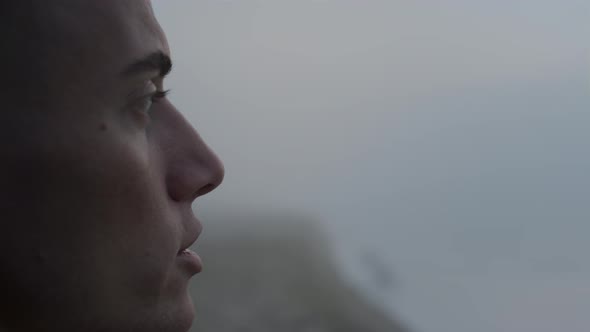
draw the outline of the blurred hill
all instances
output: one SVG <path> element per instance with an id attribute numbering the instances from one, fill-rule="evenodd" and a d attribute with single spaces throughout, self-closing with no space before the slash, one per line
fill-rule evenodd
<path id="1" fill-rule="evenodd" d="M 195 247 L 204 261 L 204 271 L 193 279 L 191 290 L 198 315 L 190 332 L 267 332 L 386 332 L 408 331 L 373 305 L 357 291 L 344 281 L 333 261 L 327 237 L 318 223 L 309 218 L 285 215 L 253 215 L 247 216 L 207 217 L 205 231 Z"/>

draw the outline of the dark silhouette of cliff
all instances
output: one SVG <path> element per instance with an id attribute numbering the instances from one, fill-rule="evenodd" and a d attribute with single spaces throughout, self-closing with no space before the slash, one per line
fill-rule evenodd
<path id="1" fill-rule="evenodd" d="M 195 248 L 204 260 L 204 271 L 195 277 L 191 289 L 198 314 L 191 332 L 272 332 L 394 332 L 408 331 L 371 303 L 344 281 L 333 262 L 328 241 L 319 224 L 307 218 L 279 214 L 275 215 L 236 215 L 223 218 L 208 217 L 204 233 Z"/>

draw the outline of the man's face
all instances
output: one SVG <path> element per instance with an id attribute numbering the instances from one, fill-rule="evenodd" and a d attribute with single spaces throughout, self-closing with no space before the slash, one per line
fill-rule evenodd
<path id="1" fill-rule="evenodd" d="M 164 91 L 164 75 L 168 69 L 170 53 L 165 36 L 153 16 L 149 2 L 141 0 L 54 0 L 38 1 L 43 8 L 43 26 L 56 41 L 40 54 L 50 66 L 50 103 L 46 108 L 30 112 L 5 125 L 16 126 L 19 133 L 3 152 L 0 176 L 2 187 L 0 201 L 0 286 L 1 302 L 0 324 L 50 331 L 187 331 L 193 318 L 193 307 L 187 291 L 188 279 L 200 269 L 183 250 L 195 241 L 201 230 L 201 225 L 190 210 L 193 200 L 217 187 L 223 178 L 223 165 L 170 102 L 156 91 Z"/>

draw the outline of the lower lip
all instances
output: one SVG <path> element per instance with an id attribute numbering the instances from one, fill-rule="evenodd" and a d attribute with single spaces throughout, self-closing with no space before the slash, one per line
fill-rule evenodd
<path id="1" fill-rule="evenodd" d="M 180 261 L 194 274 L 201 272 L 203 268 L 201 259 L 198 254 L 188 249 L 184 249 L 186 250 L 181 251 L 177 256 Z"/>

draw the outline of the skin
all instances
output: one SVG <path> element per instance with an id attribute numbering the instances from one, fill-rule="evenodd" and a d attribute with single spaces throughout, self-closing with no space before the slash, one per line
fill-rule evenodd
<path id="1" fill-rule="evenodd" d="M 3 116 L 0 173 L 0 295 L 0 331 L 187 331 L 194 317 L 194 310 L 187 288 L 189 280 L 196 272 L 177 254 L 196 240 L 202 228 L 190 208 L 194 200 L 216 188 L 222 181 L 224 172 L 222 163 L 167 98 L 151 103 L 149 94 L 164 89 L 164 80 L 159 70 L 137 67 L 130 73 L 130 64 L 157 52 L 171 56 L 165 36 L 153 15 L 150 2 L 141 0 L 54 0 L 38 2 L 43 11 L 41 26 L 52 39 L 42 56 L 48 69 L 47 98 L 40 108 L 18 109 L 18 102 Z"/>

